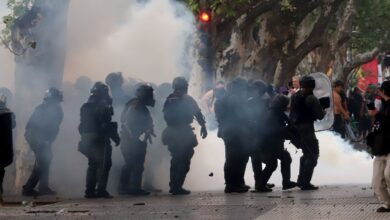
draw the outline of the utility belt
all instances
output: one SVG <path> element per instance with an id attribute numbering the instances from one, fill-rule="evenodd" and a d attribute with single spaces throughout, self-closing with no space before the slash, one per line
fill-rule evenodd
<path id="1" fill-rule="evenodd" d="M 173 145 L 178 145 L 186 147 L 194 147 L 198 145 L 198 142 L 196 136 L 193 131 L 195 129 L 189 125 L 182 125 L 178 126 L 169 126 L 165 129 L 164 130 L 162 136 L 162 141 L 164 145 L 172 146 Z"/>

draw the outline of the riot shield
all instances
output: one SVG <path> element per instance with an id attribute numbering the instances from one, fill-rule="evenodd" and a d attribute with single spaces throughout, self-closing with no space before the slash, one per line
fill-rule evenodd
<path id="1" fill-rule="evenodd" d="M 0 165 L 1 167 L 5 167 L 11 164 L 13 160 L 13 146 L 12 125 L 12 112 L 0 112 Z"/>
<path id="2" fill-rule="evenodd" d="M 314 90 L 314 94 L 318 99 L 328 97 L 330 98 L 330 108 L 326 109 L 326 114 L 323 120 L 319 120 L 314 123 L 315 129 L 317 131 L 321 131 L 328 130 L 333 126 L 334 120 L 334 116 L 333 95 L 333 91 L 332 84 L 329 78 L 326 74 L 318 72 L 310 75 L 315 79 L 316 83 L 316 86 Z"/>

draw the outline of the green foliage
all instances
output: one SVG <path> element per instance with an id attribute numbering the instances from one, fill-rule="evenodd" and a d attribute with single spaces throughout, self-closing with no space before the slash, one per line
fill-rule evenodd
<path id="1" fill-rule="evenodd" d="M 390 31 L 390 0 L 356 0 L 356 15 L 353 22 L 354 30 L 352 38 L 350 45 L 356 52 L 362 52 L 370 50 L 378 46 L 381 41 L 388 44 Z M 389 48 L 388 45 L 384 45 L 385 47 Z"/>
<path id="2" fill-rule="evenodd" d="M 205 1 L 199 0 L 183 0 L 188 6 L 195 14 L 199 12 L 202 8 L 207 8 L 212 10 L 215 14 L 221 18 L 226 18 L 235 17 L 239 11 L 240 11 L 251 5 L 256 5 L 254 4 L 261 2 L 258 0 L 203 0 Z M 291 0 L 275 0 L 279 2 L 282 11 L 294 11 L 295 9 L 294 5 Z"/>
<path id="3" fill-rule="evenodd" d="M 31 8 L 33 3 L 34 3 L 34 0 L 8 0 L 7 2 L 7 6 L 10 10 L 10 14 L 7 15 L 3 17 L 3 23 L 5 24 L 5 28 L 0 32 L 1 43 L 5 44 L 7 46 L 10 44 L 12 35 L 12 29 L 14 25 L 16 20 L 21 17 Z"/>

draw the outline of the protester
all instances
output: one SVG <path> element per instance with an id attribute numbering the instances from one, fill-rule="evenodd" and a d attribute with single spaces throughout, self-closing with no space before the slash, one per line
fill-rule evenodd
<path id="1" fill-rule="evenodd" d="M 340 134 L 342 138 L 345 138 L 346 131 L 345 126 L 346 121 L 350 121 L 350 117 L 349 113 L 345 107 L 342 96 L 342 94 L 344 90 L 344 83 L 341 81 L 336 81 L 334 84 L 333 94 L 334 106 L 334 122 L 333 127 L 334 131 Z"/>
<path id="2" fill-rule="evenodd" d="M 380 109 L 370 110 L 370 115 L 375 118 L 374 128 L 377 130 L 367 136 L 367 143 L 371 148 L 372 152 L 375 157 L 374 162 L 372 185 L 376 196 L 382 205 L 375 211 L 380 212 L 390 212 L 390 195 L 389 191 L 390 185 L 390 118 L 390 81 L 387 81 L 382 84 L 380 88 L 379 93 L 382 98 L 382 108 Z"/>

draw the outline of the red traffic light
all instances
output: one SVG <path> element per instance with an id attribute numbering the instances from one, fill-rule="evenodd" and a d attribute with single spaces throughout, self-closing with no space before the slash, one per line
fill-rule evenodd
<path id="1" fill-rule="evenodd" d="M 211 13 L 204 11 L 202 12 L 201 12 L 199 17 L 201 22 L 207 23 L 211 21 Z"/>

